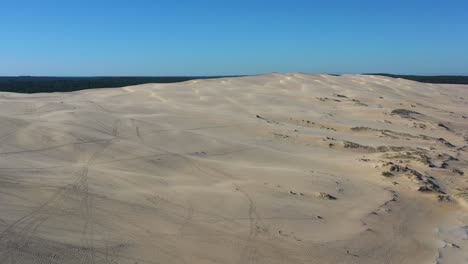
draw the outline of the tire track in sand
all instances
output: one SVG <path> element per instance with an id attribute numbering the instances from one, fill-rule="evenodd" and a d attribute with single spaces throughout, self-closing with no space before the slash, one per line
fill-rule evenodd
<path id="1" fill-rule="evenodd" d="M 77 194 L 83 195 L 80 205 L 80 214 L 85 220 L 82 236 L 84 236 L 83 248 L 85 248 L 87 253 L 83 263 L 94 263 L 94 247 L 93 243 L 94 229 L 91 212 L 92 204 L 92 200 L 89 194 L 88 173 L 88 164 L 113 143 L 109 140 L 105 142 L 105 146 L 94 152 L 93 154 L 82 167 L 72 183 L 59 188 L 44 202 L 29 213 L 18 219 L 12 223 L 7 225 L 5 229 L 0 234 L 0 252 L 4 257 L 1 261 L 9 260 L 10 263 L 16 263 L 16 257 L 23 254 L 22 252 L 32 243 L 31 241 L 42 224 L 55 215 L 60 215 L 59 211 L 64 210 L 58 207 L 68 198 Z M 43 244 L 45 241 L 41 239 L 35 239 L 34 244 Z"/>

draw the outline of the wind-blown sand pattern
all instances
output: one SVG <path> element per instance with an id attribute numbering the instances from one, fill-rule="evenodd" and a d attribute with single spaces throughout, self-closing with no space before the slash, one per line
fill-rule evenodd
<path id="1" fill-rule="evenodd" d="M 99 89 L 68 93 L 34 94 L 0 93 L 0 263 L 129 263 L 269 263 L 467 263 L 468 256 L 468 87 L 460 85 L 435 85 L 377 76 L 340 76 L 292 74 L 288 75 L 271 74 L 262 76 L 191 81 L 177 84 L 148 84 L 117 89 Z"/>

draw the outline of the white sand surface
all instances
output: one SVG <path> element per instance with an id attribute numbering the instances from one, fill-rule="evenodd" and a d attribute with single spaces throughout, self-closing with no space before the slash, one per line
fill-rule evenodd
<path id="1" fill-rule="evenodd" d="M 149 84 L 113 89 L 98 89 L 67 93 L 31 94 L 0 93 L 0 263 L 104 263 L 108 264 L 199 263 L 396 263 L 468 263 L 468 86 L 427 84 L 378 76 L 342 75 L 269 74 L 260 76 L 191 81 L 174 84 Z"/>

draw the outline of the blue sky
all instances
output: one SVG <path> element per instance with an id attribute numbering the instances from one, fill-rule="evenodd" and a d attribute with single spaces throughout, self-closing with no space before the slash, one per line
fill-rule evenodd
<path id="1" fill-rule="evenodd" d="M 286 1 L 240 0 L 144 1 L 98 0 L 92 1 L 0 0 L 0 76 L 29 75 L 68 76 L 106 76 L 215 75 L 256 74 L 271 72 L 344 73 L 383 72 L 410 74 L 459 74 L 468 75 L 468 1 L 413 1 L 409 0 L 377 1 L 334 1 L 292 0 Z"/>

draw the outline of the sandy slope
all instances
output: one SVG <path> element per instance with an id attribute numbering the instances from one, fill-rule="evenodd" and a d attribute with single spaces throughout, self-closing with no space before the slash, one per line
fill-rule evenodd
<path id="1" fill-rule="evenodd" d="M 77 92 L 29 95 L 0 93 L 0 263 L 384 263 L 467 263 L 468 257 L 468 86 L 422 84 L 411 81 L 374 76 L 282 75 L 272 74 L 253 77 L 193 81 L 176 84 L 149 84 L 116 89 L 102 89 Z"/>

